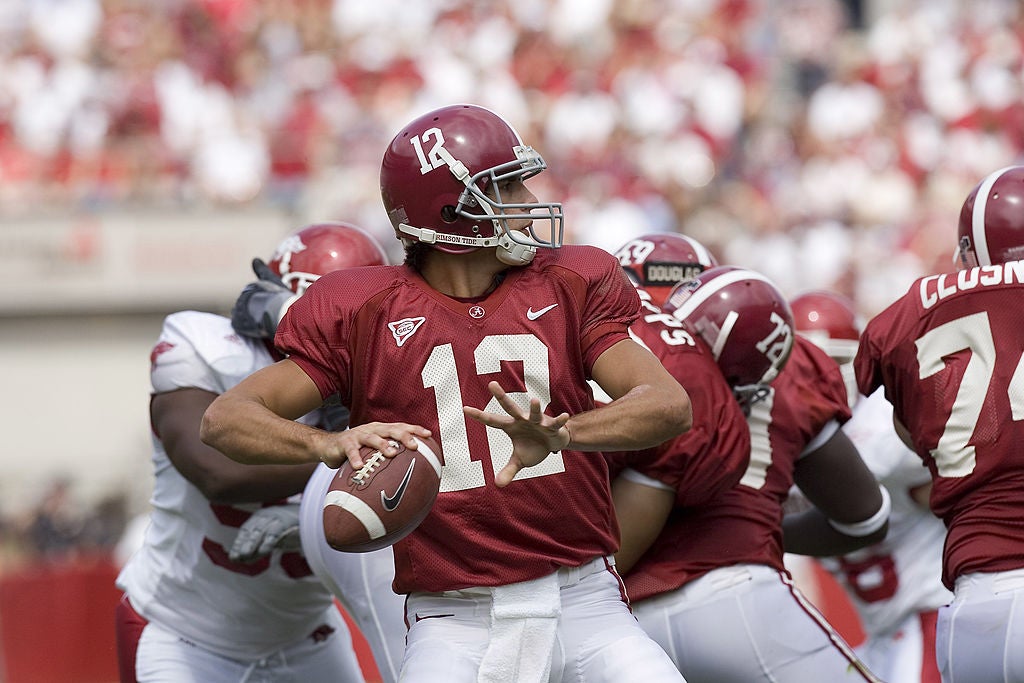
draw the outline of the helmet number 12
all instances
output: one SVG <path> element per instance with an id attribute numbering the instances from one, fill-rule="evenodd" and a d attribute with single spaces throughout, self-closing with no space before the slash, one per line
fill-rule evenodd
<path id="1" fill-rule="evenodd" d="M 434 127 L 427 130 L 420 136 L 414 136 L 410 138 L 410 142 L 413 146 L 420 164 L 421 175 L 425 175 L 435 169 L 447 165 L 439 153 L 444 144 L 444 138 L 442 132 L 439 128 Z M 425 149 L 429 144 L 429 151 L 425 153 Z"/>

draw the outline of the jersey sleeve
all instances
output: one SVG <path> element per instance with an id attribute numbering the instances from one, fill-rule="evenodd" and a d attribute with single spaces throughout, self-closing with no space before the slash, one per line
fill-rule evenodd
<path id="1" fill-rule="evenodd" d="M 204 353 L 202 347 L 213 341 L 223 342 L 211 328 L 215 327 L 220 331 L 231 331 L 226 319 L 220 316 L 192 311 L 186 311 L 170 315 L 165 320 L 159 337 L 151 352 L 151 385 L 154 393 L 163 393 L 185 388 L 196 388 L 218 394 L 223 392 L 226 388 L 208 362 L 209 351 Z"/>
<path id="2" fill-rule="evenodd" d="M 581 345 L 588 370 L 592 368 L 598 357 L 613 345 L 627 338 L 629 326 L 640 316 L 640 299 L 635 289 L 614 257 L 600 249 L 591 247 L 587 249 L 588 255 L 592 255 L 595 267 L 588 272 L 588 285 L 583 310 L 581 336 Z"/>
<path id="3" fill-rule="evenodd" d="M 797 342 L 803 347 L 801 370 L 805 373 L 805 381 L 799 383 L 806 402 L 806 410 L 813 416 L 814 434 L 818 434 L 834 420 L 840 425 L 845 424 L 852 416 L 845 383 L 841 369 L 837 363 L 814 344 L 798 336 Z"/>
<path id="4" fill-rule="evenodd" d="M 741 477 L 749 461 L 750 447 L 750 432 L 742 411 L 706 346 L 696 344 L 688 337 L 673 336 L 678 322 L 672 317 L 651 311 L 630 328 L 636 339 L 658 357 L 666 369 L 687 389 L 693 404 L 693 425 L 690 430 L 656 447 L 634 454 L 627 463 L 617 464 L 625 466 L 676 491 L 678 505 L 685 507 L 701 504 L 735 485 Z"/>
<path id="5" fill-rule="evenodd" d="M 868 322 L 861 335 L 857 353 L 854 359 L 854 370 L 859 392 L 864 396 L 869 396 L 885 383 L 883 371 L 883 360 L 893 355 L 886 340 L 893 338 L 892 329 L 902 328 L 901 321 L 912 319 L 916 320 L 919 316 L 918 311 L 912 311 L 907 296 L 918 287 L 919 280 L 902 296 Z"/>
<path id="6" fill-rule="evenodd" d="M 347 367 L 350 353 L 346 342 L 351 323 L 344 308 L 337 306 L 335 302 L 346 299 L 344 295 L 339 299 L 337 294 L 347 290 L 344 271 L 337 271 L 323 276 L 309 286 L 303 295 L 292 304 L 280 322 L 275 337 L 275 346 L 301 368 L 315 383 L 324 399 L 333 394 L 346 395 L 347 388 L 341 368 Z"/>

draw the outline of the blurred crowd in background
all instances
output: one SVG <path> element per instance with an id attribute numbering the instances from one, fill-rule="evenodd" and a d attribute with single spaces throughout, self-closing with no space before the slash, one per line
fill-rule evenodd
<path id="1" fill-rule="evenodd" d="M 384 147 L 400 125 L 428 108 L 463 101 L 489 106 L 509 119 L 550 164 L 530 187 L 539 197 L 565 203 L 567 240 L 613 249 L 638 233 L 673 230 L 694 236 L 710 247 L 720 260 L 764 271 L 790 296 L 811 288 L 832 288 L 852 297 L 866 318 L 881 310 L 922 273 L 950 270 L 958 208 L 971 187 L 986 173 L 1021 159 L 1024 145 L 1024 13 L 1018 0 L 516 0 L 0 0 L 0 220 L 41 212 L 98 212 L 127 204 L 187 211 L 203 205 L 263 205 L 294 217 L 294 224 L 333 219 L 355 221 L 397 248 L 379 199 L 378 170 Z M 44 521 L 26 520 L 17 529 L 18 538 L 46 554 L 49 546 L 30 539 Z M 78 520 L 75 538 L 110 544 L 110 533 L 88 534 L 89 520 Z"/>

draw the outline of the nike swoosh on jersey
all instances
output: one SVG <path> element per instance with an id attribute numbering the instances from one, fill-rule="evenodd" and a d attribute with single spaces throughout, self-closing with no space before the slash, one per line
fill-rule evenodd
<path id="1" fill-rule="evenodd" d="M 416 460 L 412 460 L 401 482 L 393 495 L 389 497 L 382 489 L 381 494 L 381 502 L 384 509 L 389 512 L 394 511 L 399 505 L 410 482 L 416 464 Z"/>
<path id="2" fill-rule="evenodd" d="M 528 320 L 536 320 L 544 314 L 559 305 L 556 303 L 535 311 L 531 308 L 533 307 L 528 308 L 527 315 Z"/>

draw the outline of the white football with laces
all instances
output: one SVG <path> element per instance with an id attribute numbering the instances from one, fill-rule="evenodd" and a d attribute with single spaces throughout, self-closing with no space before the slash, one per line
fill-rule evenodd
<path id="1" fill-rule="evenodd" d="M 326 542 L 334 549 L 346 552 L 370 552 L 393 544 L 411 533 L 429 513 L 439 490 L 443 457 L 437 443 L 431 438 L 417 438 L 418 449 L 409 449 L 395 442 L 401 450 L 390 459 L 369 446 L 360 450 L 364 466 L 356 471 L 347 461 L 340 467 L 327 492 L 323 504 L 323 519 Z"/>

